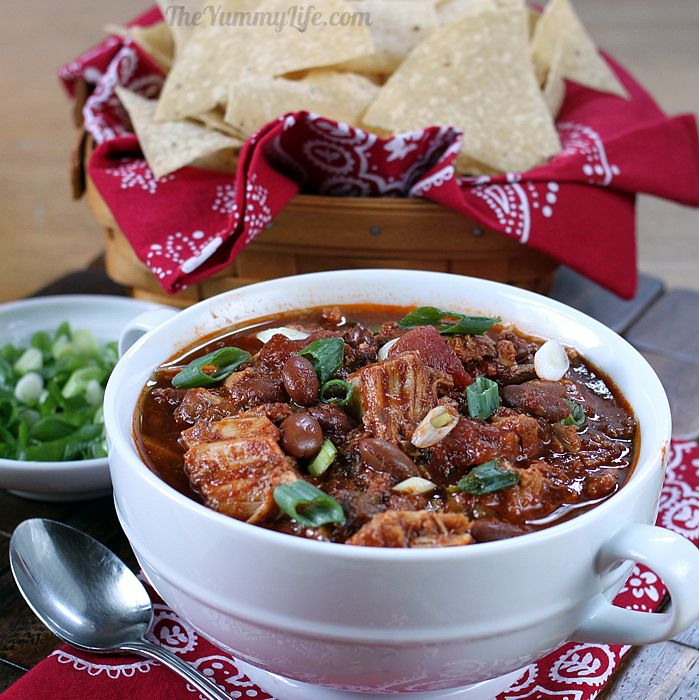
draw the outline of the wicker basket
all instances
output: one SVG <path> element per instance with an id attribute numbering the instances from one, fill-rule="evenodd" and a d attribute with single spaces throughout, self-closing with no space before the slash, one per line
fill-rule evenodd
<path id="1" fill-rule="evenodd" d="M 86 184 L 88 200 L 95 216 L 105 228 L 106 264 L 107 273 L 114 281 L 131 288 L 135 297 L 164 302 L 184 307 L 224 291 L 260 281 L 295 274 L 327 270 L 372 267 L 430 270 L 470 275 L 508 283 L 543 293 L 548 292 L 557 263 L 549 257 L 477 225 L 461 215 L 429 202 L 415 199 L 330 197 L 309 195 L 298 195 L 262 234 L 239 254 L 230 267 L 209 279 L 173 296 L 165 294 L 155 277 L 136 256 L 99 193 L 88 177 Z"/>

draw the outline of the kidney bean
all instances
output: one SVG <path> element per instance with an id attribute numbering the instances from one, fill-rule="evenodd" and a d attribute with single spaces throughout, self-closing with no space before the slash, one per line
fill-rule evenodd
<path id="1" fill-rule="evenodd" d="M 323 429 L 331 432 L 337 435 L 345 435 L 357 426 L 356 421 L 335 404 L 322 403 L 308 408 L 308 412 L 317 419 Z"/>
<path id="2" fill-rule="evenodd" d="M 373 334 L 369 328 L 361 324 L 356 324 L 346 335 L 346 342 L 351 346 L 356 348 L 362 344 L 374 345 L 375 343 Z"/>
<path id="3" fill-rule="evenodd" d="M 500 540 L 518 536 L 526 533 L 527 529 L 521 526 L 493 518 L 479 518 L 474 521 L 470 533 L 477 542 L 486 542 Z"/>
<path id="4" fill-rule="evenodd" d="M 307 412 L 299 412 L 291 415 L 280 424 L 281 436 L 281 446 L 287 454 L 300 459 L 312 458 L 318 453 L 323 443 L 323 433 L 319 422 Z"/>
<path id="5" fill-rule="evenodd" d="M 285 388 L 290 398 L 297 404 L 303 406 L 307 406 L 316 402 L 319 394 L 319 380 L 311 362 L 306 357 L 300 356 L 295 356 L 288 359 L 285 363 L 282 370 L 282 377 Z"/>
<path id="6" fill-rule="evenodd" d="M 367 438 L 360 441 L 357 446 L 362 459 L 367 465 L 378 471 L 385 472 L 402 479 L 416 475 L 420 472 L 414 462 L 400 449 L 388 441 L 374 438 Z"/>

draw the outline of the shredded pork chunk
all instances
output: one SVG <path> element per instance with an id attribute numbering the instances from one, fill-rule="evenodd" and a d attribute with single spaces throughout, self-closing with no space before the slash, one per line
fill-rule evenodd
<path id="1" fill-rule="evenodd" d="M 438 402 L 438 390 L 450 384 L 449 378 L 443 373 L 428 367 L 421 359 L 417 352 L 405 352 L 387 360 L 368 365 L 350 375 L 347 380 L 353 384 L 359 395 L 362 418 L 364 426 L 374 437 L 394 442 L 411 435 L 415 427 Z"/>
<path id="2" fill-rule="evenodd" d="M 269 419 L 261 416 L 239 418 L 229 418 L 222 421 L 198 424 L 183 434 L 183 440 L 188 448 L 185 458 L 185 470 L 193 487 L 201 493 L 208 506 L 229 516 L 252 523 L 262 522 L 271 514 L 275 507 L 273 496 L 274 488 L 298 480 L 300 476 L 294 460 L 283 453 L 278 444 L 279 431 Z"/>
<path id="3" fill-rule="evenodd" d="M 417 511 L 399 511 L 391 510 L 376 515 L 356 532 L 346 543 L 365 546 L 400 548 L 416 548 L 463 545 L 472 543 L 473 539 L 470 533 L 471 521 L 464 515 L 456 513 L 439 513 L 425 510 Z"/>

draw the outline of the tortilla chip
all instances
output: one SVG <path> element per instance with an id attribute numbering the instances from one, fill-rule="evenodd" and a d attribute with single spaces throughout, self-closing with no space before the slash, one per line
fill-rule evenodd
<path id="1" fill-rule="evenodd" d="M 597 48 L 576 14 L 569 0 L 550 0 L 537 24 L 532 42 L 532 56 L 538 70 L 545 75 L 552 65 L 557 45 L 562 41 L 566 49 L 561 61 L 561 71 L 563 76 L 573 81 L 600 91 L 610 93 L 628 99 L 627 92 L 607 63 L 598 52 Z"/>
<path id="2" fill-rule="evenodd" d="M 170 28 L 174 43 L 174 51 L 175 55 L 180 55 L 193 32 L 195 25 L 192 20 L 196 13 L 202 11 L 203 0 L 157 0 L 157 4 L 163 15 L 164 21 Z"/>
<path id="3" fill-rule="evenodd" d="M 155 177 L 159 178 L 169 174 L 199 159 L 225 149 L 234 149 L 240 147 L 240 142 L 228 136 L 214 132 L 190 122 L 174 122 L 154 123 L 153 118 L 156 108 L 156 101 L 147 99 L 121 87 L 117 87 L 115 91 L 128 113 L 145 157 Z"/>
<path id="4" fill-rule="evenodd" d="M 155 62 L 166 74 L 170 69 L 174 55 L 174 45 L 173 36 L 169 26 L 163 22 L 160 22 L 147 27 L 135 26 L 129 28 L 128 33 L 132 38 Z"/>
<path id="5" fill-rule="evenodd" d="M 272 22 L 276 17 L 288 18 L 299 11 L 295 0 L 223 0 L 214 8 L 222 17 L 230 19 L 233 26 L 208 20 L 197 27 L 182 53 L 176 60 L 163 88 L 156 115 L 156 120 L 172 120 L 203 113 L 226 101 L 230 83 L 252 76 L 273 77 L 308 68 L 326 66 L 370 53 L 374 47 L 368 27 L 360 24 L 341 26 L 328 24 L 310 25 L 302 32 L 294 26 L 285 26 L 279 32 Z M 353 12 L 353 5 L 342 0 L 315 0 L 314 11 L 327 18 Z"/>
<path id="6" fill-rule="evenodd" d="M 232 84 L 225 119 L 239 133 L 250 135 L 268 122 L 288 112 L 306 110 L 338 121 L 356 125 L 368 106 L 378 95 L 380 88 L 367 78 L 351 73 L 332 71 L 312 71 L 304 78 L 297 81 L 280 78 L 249 78 Z"/>
<path id="7" fill-rule="evenodd" d="M 564 101 L 566 89 L 565 82 L 563 75 L 563 59 L 565 54 L 564 43 L 561 41 L 557 47 L 552 63 L 542 90 L 544 99 L 551 114 L 554 119 L 556 118 Z"/>
<path id="8" fill-rule="evenodd" d="M 538 22 L 541 16 L 541 12 L 529 6 L 528 5 L 529 27 L 529 33 L 530 39 L 533 38 Z"/>
<path id="9" fill-rule="evenodd" d="M 342 70 L 372 74 L 391 74 L 395 70 L 414 47 L 438 28 L 438 20 L 432 0 L 353 0 L 352 7 L 355 11 L 365 13 L 370 18 L 371 24 L 369 28 L 376 50 L 369 55 L 360 57 L 333 67 Z"/>
<path id="10" fill-rule="evenodd" d="M 188 164 L 189 166 L 223 173 L 232 174 L 236 172 L 240 149 L 227 148 L 197 159 Z"/>
<path id="11" fill-rule="evenodd" d="M 497 7 L 494 0 L 442 0 L 437 7 L 437 13 L 440 25 L 445 25 L 458 20 L 466 16 L 471 16 L 479 13 L 485 10 L 495 10 Z"/>
<path id="12" fill-rule="evenodd" d="M 454 126 L 465 134 L 461 154 L 498 171 L 523 171 L 537 165 L 560 151 L 560 141 L 536 80 L 529 55 L 528 32 L 528 17 L 524 3 L 515 8 L 481 12 L 450 24 L 439 30 L 416 48 L 381 90 L 377 99 L 369 108 L 364 118 L 364 123 L 396 132 L 409 131 L 435 125 Z"/>
<path id="13" fill-rule="evenodd" d="M 203 124 L 209 128 L 228 135 L 238 140 L 244 141 L 246 138 L 245 134 L 236 129 L 225 121 L 225 109 L 217 108 L 191 118 Z"/>

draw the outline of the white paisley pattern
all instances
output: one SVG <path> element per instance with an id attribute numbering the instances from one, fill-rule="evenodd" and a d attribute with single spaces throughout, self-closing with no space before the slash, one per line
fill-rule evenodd
<path id="1" fill-rule="evenodd" d="M 105 72 L 99 79 L 98 85 L 94 92 L 87 100 L 83 108 L 84 126 L 99 145 L 116 137 L 132 133 L 123 125 L 128 125 L 129 121 L 115 90 L 116 86 L 126 86 L 131 90 L 149 98 L 156 97 L 162 88 L 163 78 L 157 74 L 148 74 L 134 80 L 139 60 L 135 47 L 125 44 L 120 50 Z M 108 112 L 119 115 L 120 119 L 107 121 L 103 115 Z"/>
<path id="2" fill-rule="evenodd" d="M 558 157 L 574 155 L 579 155 L 583 157 L 585 162 L 582 166 L 583 173 L 591 184 L 606 186 L 610 185 L 614 177 L 620 174 L 620 170 L 617 165 L 609 162 L 603 142 L 598 132 L 586 125 L 573 122 L 559 122 L 557 126 L 561 140 L 562 150 Z"/>
<path id="3" fill-rule="evenodd" d="M 269 190 L 265 187 L 257 183 L 256 175 L 252 173 L 246 186 L 245 220 L 247 225 L 246 238 L 246 242 L 250 242 L 266 228 L 272 223 L 272 215 L 271 210 L 268 204 L 269 194 Z"/>
<path id="4" fill-rule="evenodd" d="M 626 606 L 632 609 L 644 611 L 650 610 L 651 606 L 660 602 L 661 596 L 661 584 L 657 575 L 649 569 L 642 568 L 637 565 L 634 568 L 632 573 L 620 593 L 624 593 L 628 592 L 637 602 Z M 639 602 L 644 599 L 649 599 L 645 602 Z"/>
<path id="5" fill-rule="evenodd" d="M 174 175 L 170 175 L 159 178 L 155 178 L 151 170 L 144 161 L 138 160 L 124 159 L 122 164 L 115 168 L 110 168 L 105 170 L 106 173 L 120 180 L 120 189 L 124 190 L 137 188 L 146 193 L 152 195 L 156 194 L 160 186 L 174 180 Z"/>
<path id="6" fill-rule="evenodd" d="M 552 666 L 549 675 L 551 680 L 562 683 L 571 683 L 575 685 L 601 686 L 611 675 L 614 669 L 616 660 L 608 645 L 598 644 L 581 644 L 573 647 L 565 654 L 556 660 Z"/>
<path id="7" fill-rule="evenodd" d="M 115 680 L 124 677 L 129 678 L 133 677 L 136 673 L 148 673 L 153 667 L 157 665 L 155 661 L 149 660 L 140 660 L 135 662 L 118 664 L 98 663 L 89 662 L 72 653 L 62 650 L 55 650 L 50 656 L 54 657 L 59 664 L 71 664 L 76 671 L 85 672 L 92 676 L 98 676 L 104 674 L 109 678 Z"/>
<path id="8" fill-rule="evenodd" d="M 699 479 L 699 458 L 689 458 L 690 453 L 695 449 L 695 443 L 689 442 L 674 442 L 669 446 L 668 462 L 660 502 L 660 524 L 665 527 L 678 533 L 699 544 L 699 490 L 692 485 Z"/>
<path id="9" fill-rule="evenodd" d="M 204 231 L 196 230 L 189 234 L 178 231 L 167 236 L 164 244 L 151 244 L 146 257 L 146 264 L 156 277 L 162 280 L 176 273 L 176 269 L 172 267 L 173 262 L 185 275 L 192 272 L 212 256 L 224 241 L 222 232 L 208 239 Z"/>

